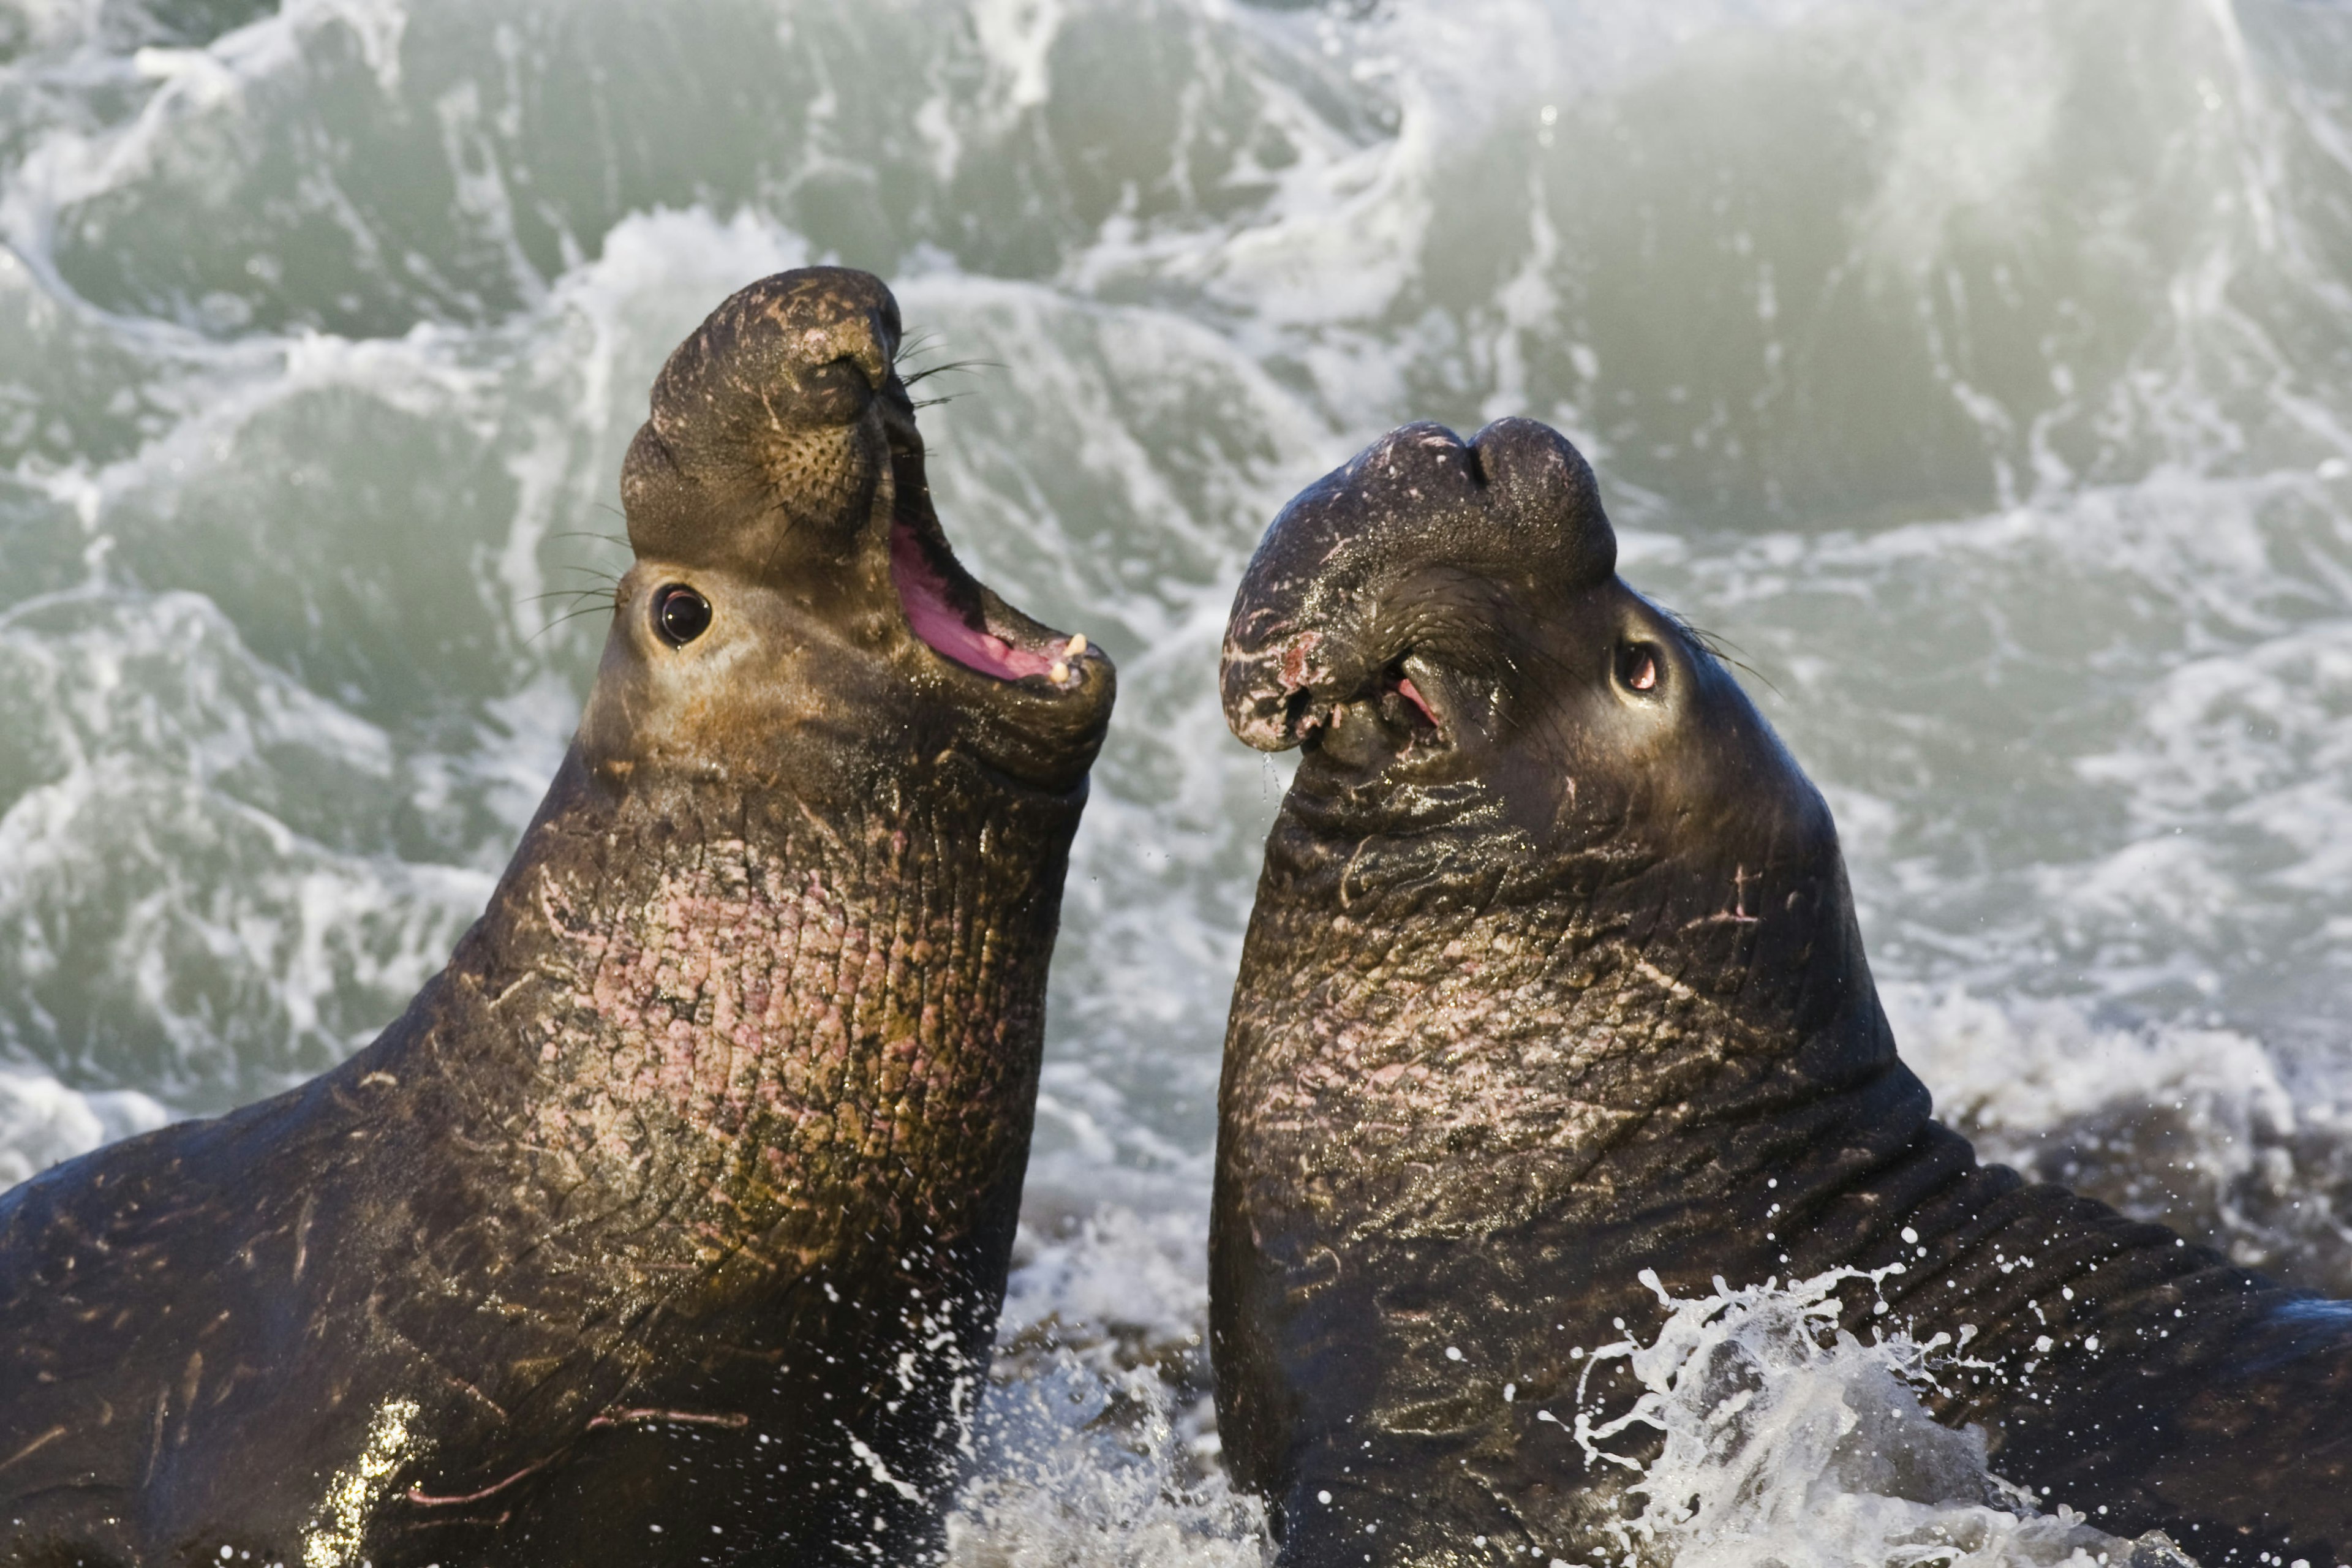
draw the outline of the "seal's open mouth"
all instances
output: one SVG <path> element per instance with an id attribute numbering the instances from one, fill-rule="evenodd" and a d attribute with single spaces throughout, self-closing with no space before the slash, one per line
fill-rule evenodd
<path id="1" fill-rule="evenodd" d="M 1084 635 L 1066 634 L 1042 624 L 1007 605 L 959 563 L 933 510 L 924 473 L 921 445 L 909 418 L 892 421 L 891 455 L 898 500 L 888 534 L 889 571 L 906 623 L 914 637 L 948 662 L 1001 681 L 1022 683 L 1027 691 L 1058 698 L 1089 685 L 1089 673 L 1108 673 L 1108 665 Z"/>
<path id="2" fill-rule="evenodd" d="M 992 616 L 978 586 L 958 569 L 941 567 L 920 531 L 903 519 L 893 521 L 890 542 L 890 572 L 909 626 L 915 636 L 934 651 L 961 666 L 1008 681 L 1040 675 L 1059 686 L 1072 681 L 1074 662 L 1083 658 L 1089 646 L 1082 633 L 1065 639 L 1036 627 L 1009 625 L 1010 616 Z"/>
<path id="3" fill-rule="evenodd" d="M 941 525 L 926 479 L 924 449 L 904 385 L 893 373 L 877 397 L 891 468 L 887 527 L 859 533 L 857 566 L 862 608 L 883 609 L 864 595 L 882 592 L 885 570 L 904 636 L 886 636 L 887 653 L 927 710 L 956 725 L 974 759 L 1020 784 L 1064 790 L 1081 783 L 1101 739 L 1117 690 L 1113 662 L 1090 638 L 1045 625 L 1010 605 L 964 567 Z"/>

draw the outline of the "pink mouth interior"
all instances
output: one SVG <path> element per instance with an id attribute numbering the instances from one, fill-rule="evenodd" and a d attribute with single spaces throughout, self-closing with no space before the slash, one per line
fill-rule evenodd
<path id="1" fill-rule="evenodd" d="M 1418 691 L 1410 678 L 1400 678 L 1397 689 L 1400 694 L 1415 707 L 1433 728 L 1440 728 L 1437 719 L 1428 703 Z"/>
<path id="2" fill-rule="evenodd" d="M 894 582 L 913 634 L 936 652 L 968 668 L 1007 680 L 1051 671 L 1053 658 L 1017 646 L 970 624 L 950 603 L 945 582 L 932 564 L 910 527 L 894 524 L 891 539 L 891 564 Z"/>

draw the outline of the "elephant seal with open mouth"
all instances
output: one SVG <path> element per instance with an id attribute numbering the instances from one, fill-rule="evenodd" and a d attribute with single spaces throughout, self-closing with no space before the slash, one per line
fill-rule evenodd
<path id="1" fill-rule="evenodd" d="M 0 1562 L 33 1564 L 526 1565 L 918 1563 L 934 1556 L 963 1413 L 1000 1305 L 1032 1124 L 1046 980 L 1068 850 L 1114 693 L 1104 656 L 1012 610 L 957 564 L 931 510 L 890 293 L 867 274 L 821 268 L 773 276 L 730 298 L 667 361 L 622 473 L 632 565 L 574 743 L 484 915 L 402 1017 L 345 1065 L 278 1099 L 96 1152 L 0 1196 Z"/>
<path id="2" fill-rule="evenodd" d="M 1622 584 L 1591 471 L 1566 440 L 1535 422 L 1502 420 L 1467 444 L 1434 425 L 1402 428 L 1304 492 L 1276 519 L 1241 584 L 1223 659 L 1227 719 L 1248 744 L 1306 751 L 1272 834 L 1233 1004 L 1222 1092 L 1212 1251 L 1212 1342 L 1223 1442 L 1237 1478 L 1269 1500 L 1286 1565 L 1599 1562 L 1619 1470 L 1589 1471 L 1570 1429 L 1586 1350 L 1657 1329 L 1663 1310 L 1643 1270 L 1680 1297 L 1847 1267 L 1903 1269 L 1848 1296 L 1849 1326 L 1974 1336 L 1929 1405 L 1942 1421 L 1984 1425 L 1997 1471 L 2123 1535 L 2162 1527 L 2203 1563 L 2352 1561 L 2352 1306 L 2289 1292 L 2167 1232 L 1977 1160 L 1898 1058 L 1863 952 L 1829 810 L 1737 684 L 1693 634 Z M 1595 1374 L 1587 1397 L 1622 1411 L 1630 1388 Z"/>

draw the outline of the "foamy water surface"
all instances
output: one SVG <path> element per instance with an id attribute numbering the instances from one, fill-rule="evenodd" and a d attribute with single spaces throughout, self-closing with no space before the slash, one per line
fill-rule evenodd
<path id="1" fill-rule="evenodd" d="M 620 562 L 614 476 L 662 355 L 728 291 L 778 268 L 835 258 L 888 277 L 932 361 L 976 361 L 924 415 L 942 517 L 976 571 L 1047 622 L 1082 629 L 1119 660 L 1123 699 L 1073 865 L 1024 1245 L 955 1550 L 964 1564 L 1258 1563 L 1258 1516 L 1221 1480 L 1201 1342 L 1207 1173 L 1225 998 L 1282 771 L 1224 736 L 1213 655 L 1239 566 L 1280 501 L 1393 422 L 1532 414 L 1570 430 L 1599 467 L 1631 579 L 1734 646 L 1767 712 L 1836 807 L 1875 968 L 1907 1055 L 1979 1144 L 2307 1285 L 2352 1291 L 2352 5 L 2335 0 L 0 0 L 0 1183 L 170 1117 L 215 1112 L 320 1070 L 388 1022 L 472 919 L 562 751 L 604 631 L 592 600 Z M 1690 1512 L 1628 1517 L 1627 1551 L 1691 1563 L 2124 1562 L 2133 1550 L 2004 1489 L 1962 1436 L 1927 1432 L 1900 1476 L 1856 1457 L 1901 1451 L 1926 1352 L 1827 1337 L 1815 1287 L 1736 1281 L 1640 1353 L 1666 1447 L 1652 1494 Z M 1727 1434 L 1705 1392 L 1730 1357 L 1775 1391 Z"/>

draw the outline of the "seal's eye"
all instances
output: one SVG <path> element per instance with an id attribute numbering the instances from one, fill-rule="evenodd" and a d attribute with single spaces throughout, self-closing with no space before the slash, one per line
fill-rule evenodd
<path id="1" fill-rule="evenodd" d="M 654 596 L 654 617 L 656 633 L 672 647 L 680 647 L 697 638 L 709 627 L 713 615 L 709 602 L 694 590 L 682 584 L 671 584 L 659 589 Z"/>
<path id="2" fill-rule="evenodd" d="M 1633 691 L 1648 692 L 1655 689 L 1659 680 L 1659 667 L 1654 649 L 1643 644 L 1627 644 L 1619 648 L 1617 658 L 1617 674 L 1623 685 Z"/>

